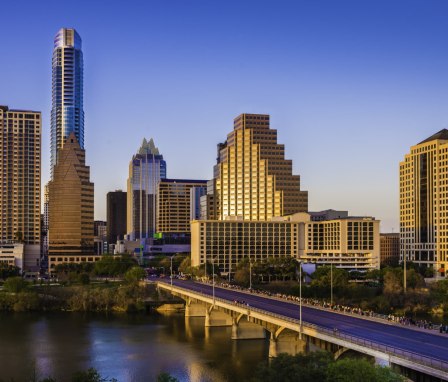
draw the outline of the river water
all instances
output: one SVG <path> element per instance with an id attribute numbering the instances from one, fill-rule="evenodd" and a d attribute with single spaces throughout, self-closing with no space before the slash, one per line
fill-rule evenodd
<path id="1" fill-rule="evenodd" d="M 149 315 L 115 315 L 111 316 L 91 315 L 83 315 L 74 313 L 36 314 L 0 314 L 0 381 L 28 381 L 35 374 L 38 378 L 53 377 L 59 382 L 70 381 L 70 377 L 74 372 L 94 367 L 104 376 L 116 378 L 120 382 L 154 381 L 160 372 L 167 372 L 182 381 L 244 381 L 250 378 L 258 363 L 268 358 L 268 342 L 261 340 L 233 341 L 230 337 L 232 328 L 204 328 L 204 318 L 185 318 L 183 314 L 161 315 L 156 313 Z"/>

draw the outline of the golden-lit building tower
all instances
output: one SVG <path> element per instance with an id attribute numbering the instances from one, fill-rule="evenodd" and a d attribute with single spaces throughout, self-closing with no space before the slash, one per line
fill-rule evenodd
<path id="1" fill-rule="evenodd" d="M 53 178 L 49 183 L 49 266 L 50 270 L 59 263 L 72 262 L 94 261 L 93 255 L 94 219 L 94 185 L 90 180 L 90 168 L 85 165 L 85 150 L 81 149 L 73 131 L 69 136 L 64 145 L 58 152 L 58 160 L 54 169 Z"/>
<path id="2" fill-rule="evenodd" d="M 215 197 L 218 211 L 217 215 L 218 219 L 223 220 L 233 216 L 238 216 L 246 220 L 265 221 L 273 217 L 308 211 L 308 192 L 300 190 L 300 176 L 292 174 L 292 160 L 285 160 L 284 145 L 277 143 L 277 130 L 269 128 L 269 115 L 253 114 L 242 114 L 234 120 L 234 129 L 227 137 L 227 141 L 219 146 L 219 159 L 214 171 L 216 180 Z"/>
<path id="3" fill-rule="evenodd" d="M 435 134 L 416 145 L 411 147 L 411 152 L 405 155 L 404 161 L 400 162 L 400 261 L 406 256 L 406 260 L 431 269 L 435 275 L 445 277 L 448 264 L 448 130 L 444 129 Z"/>
<path id="4" fill-rule="evenodd" d="M 0 243 L 18 241 L 26 245 L 40 246 L 40 239 L 41 217 L 40 213 L 41 203 L 41 112 L 18 110 L 11 110 L 6 106 L 0 106 L 0 144 L 2 155 L 0 159 L 0 170 L 2 181 L 0 185 L 0 207 L 1 211 L 0 226 Z"/>

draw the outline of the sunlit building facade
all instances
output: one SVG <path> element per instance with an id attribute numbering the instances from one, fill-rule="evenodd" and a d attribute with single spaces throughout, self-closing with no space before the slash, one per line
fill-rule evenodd
<path id="1" fill-rule="evenodd" d="M 307 211 L 308 207 L 308 192 L 300 190 L 300 176 L 292 174 L 292 161 L 285 159 L 284 145 L 277 143 L 277 130 L 270 128 L 270 115 L 254 114 L 242 114 L 234 120 L 234 130 L 228 134 L 226 142 L 218 146 L 218 161 L 214 171 L 214 176 L 216 180 L 215 195 L 218 212 L 216 214 L 219 220 L 224 220 L 228 217 L 238 216 L 246 220 L 262 221 L 271 219 L 272 217 Z"/>
<path id="2" fill-rule="evenodd" d="M 404 159 L 400 164 L 399 170 L 400 174 L 400 261 L 407 260 L 419 265 L 431 268 L 436 276 L 446 277 L 448 264 L 448 130 L 444 129 L 435 134 L 416 145 L 411 147 L 410 153 L 406 154 Z"/>

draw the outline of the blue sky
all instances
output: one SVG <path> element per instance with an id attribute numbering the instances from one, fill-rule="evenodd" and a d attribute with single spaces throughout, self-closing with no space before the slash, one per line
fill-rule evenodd
<path id="1" fill-rule="evenodd" d="M 126 188 L 129 161 L 144 137 L 153 138 L 167 162 L 168 177 L 211 179 L 217 145 L 233 127 L 233 118 L 242 112 L 271 114 L 271 127 L 278 129 L 279 142 L 286 144 L 286 156 L 294 162 L 294 172 L 301 175 L 302 188 L 309 191 L 310 210 L 347 209 L 354 215 L 372 215 L 382 220 L 382 231 L 398 230 L 398 163 L 411 146 L 448 125 L 448 22 L 448 2 L 431 0 L 343 1 L 324 0 L 268 1 L 187 1 L 23 1 L 17 0 L 1 3 L 0 104 L 43 111 L 43 185 L 49 178 L 49 114 L 51 106 L 51 59 L 54 35 L 60 27 L 76 27 L 83 40 L 85 71 L 84 93 L 86 118 L 85 129 L 87 160 L 95 187 L 95 217 L 105 220 L 106 192 Z"/>

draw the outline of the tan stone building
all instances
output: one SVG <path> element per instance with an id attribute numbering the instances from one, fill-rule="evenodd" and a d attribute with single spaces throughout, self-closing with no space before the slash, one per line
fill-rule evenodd
<path id="1" fill-rule="evenodd" d="M 6 106 L 0 106 L 0 145 L 2 154 L 0 158 L 0 171 L 2 180 L 0 184 L 0 207 L 1 211 L 0 226 L 0 243 L 19 241 L 27 245 L 40 245 L 41 217 L 40 211 L 41 205 L 41 112 L 18 110 L 11 110 Z"/>
<path id="2" fill-rule="evenodd" d="M 157 229 L 158 233 L 167 234 L 179 234 L 190 233 L 190 226 L 192 203 L 192 191 L 198 191 L 203 188 L 205 194 L 207 181 L 203 180 L 164 179 L 160 179 L 157 188 Z"/>
<path id="3" fill-rule="evenodd" d="M 444 129 L 435 134 L 416 145 L 411 147 L 410 153 L 406 154 L 400 166 L 400 260 L 406 259 L 420 265 L 431 268 L 436 276 L 446 277 L 448 265 L 448 130 Z"/>
<path id="4" fill-rule="evenodd" d="M 85 150 L 81 149 L 74 133 L 71 133 L 63 146 L 58 152 L 58 160 L 53 172 L 53 180 L 49 182 L 49 267 L 51 271 L 58 263 L 71 262 L 95 261 L 93 246 L 94 228 L 94 185 L 90 181 L 90 168 L 85 165 Z"/>
<path id="5" fill-rule="evenodd" d="M 380 233 L 380 249 L 381 265 L 386 265 L 395 266 L 399 264 L 400 258 L 400 233 Z"/>
<path id="6" fill-rule="evenodd" d="M 274 218 L 270 221 L 246 221 L 237 218 L 233 220 L 219 221 L 198 220 L 191 223 L 192 244 L 191 253 L 192 266 L 197 266 L 205 263 L 214 261 L 222 273 L 235 272 L 237 264 L 247 257 L 252 261 L 262 262 L 271 257 L 280 257 L 291 256 L 301 261 L 318 265 L 332 265 L 349 270 L 361 270 L 378 269 L 380 264 L 379 221 L 371 217 L 350 217 L 324 221 L 311 221 L 310 215 L 306 213 L 298 213 L 288 216 Z"/>
<path id="7" fill-rule="evenodd" d="M 214 193 L 216 206 L 218 210 L 216 215 L 219 220 L 224 220 L 229 216 L 239 216 L 245 220 L 262 221 L 268 220 L 275 216 L 279 216 L 306 211 L 308 207 L 308 192 L 300 190 L 300 176 L 292 174 L 292 160 L 285 160 L 284 145 L 277 143 L 277 130 L 270 128 L 269 115 L 255 114 L 243 114 L 234 119 L 234 130 L 228 134 L 226 142 L 218 146 L 219 154 L 218 161 L 214 171 L 214 177 L 216 181 Z"/>

